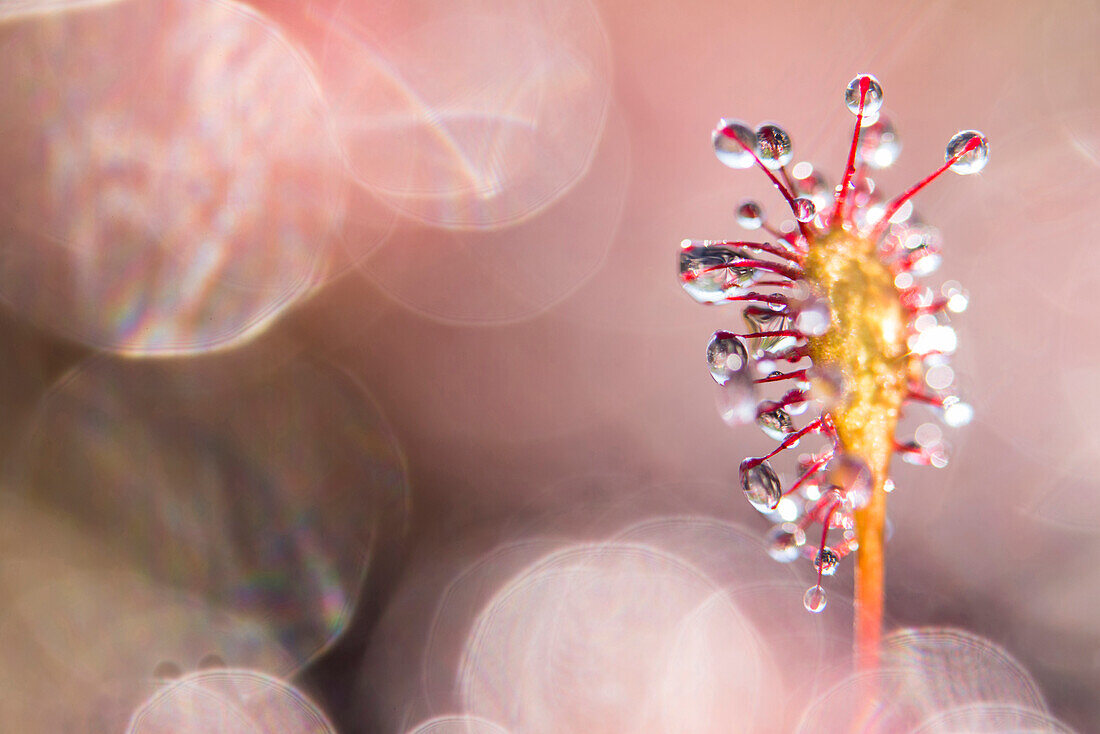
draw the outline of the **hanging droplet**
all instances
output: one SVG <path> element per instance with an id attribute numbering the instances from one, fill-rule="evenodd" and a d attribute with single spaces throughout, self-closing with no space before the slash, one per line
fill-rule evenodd
<path id="1" fill-rule="evenodd" d="M 681 283 L 685 290 L 699 303 L 714 303 L 723 301 L 727 296 L 735 294 L 737 290 L 752 284 L 758 276 L 754 267 L 729 267 L 729 263 L 749 258 L 745 252 L 725 246 L 709 244 L 705 241 L 683 240 L 680 245 L 679 268 Z"/>
<path id="2" fill-rule="evenodd" d="M 785 522 L 770 529 L 765 538 L 768 553 L 774 560 L 785 563 L 794 562 L 801 554 L 801 548 L 806 542 L 805 531 L 792 522 Z"/>
<path id="3" fill-rule="evenodd" d="M 825 609 L 827 602 L 825 591 L 821 586 L 815 585 L 807 590 L 803 598 L 803 604 L 807 611 L 814 613 L 820 613 Z"/>
<path id="4" fill-rule="evenodd" d="M 740 338 L 730 332 L 718 330 L 714 333 L 707 346 L 706 353 L 707 361 L 712 377 L 718 384 L 722 385 L 729 381 L 734 373 L 745 371 L 748 366 L 748 355 L 747 350 Z"/>
<path id="5" fill-rule="evenodd" d="M 797 220 L 804 223 L 812 221 L 816 215 L 816 207 L 814 203 L 811 199 L 804 197 L 799 197 L 792 200 L 792 210 Z"/>
<path id="6" fill-rule="evenodd" d="M 735 169 L 744 169 L 749 168 L 754 164 L 753 151 L 756 145 L 756 135 L 749 126 L 740 121 L 722 118 L 712 133 L 712 141 L 717 158 L 724 164 Z"/>
<path id="7" fill-rule="evenodd" d="M 762 512 L 768 512 L 777 506 L 782 495 L 781 485 L 775 472 L 766 461 L 754 465 L 747 460 L 740 466 L 740 482 L 747 499 L 756 509 Z"/>
<path id="8" fill-rule="evenodd" d="M 968 404 L 960 401 L 958 397 L 954 396 L 949 396 L 943 400 L 943 417 L 944 423 L 950 427 L 961 427 L 970 423 L 974 414 L 973 408 Z"/>
<path id="9" fill-rule="evenodd" d="M 873 75 L 865 74 L 859 74 L 848 85 L 845 92 L 845 104 L 853 114 L 859 114 L 861 95 L 863 95 L 863 117 L 876 116 L 883 103 L 883 90 L 879 82 Z"/>
<path id="10" fill-rule="evenodd" d="M 764 210 L 760 204 L 752 200 L 745 200 L 737 207 L 737 220 L 739 225 L 746 230 L 755 230 L 761 227 L 765 220 Z"/>
<path id="11" fill-rule="evenodd" d="M 957 334 L 952 327 L 945 325 L 936 325 L 909 336 L 907 340 L 907 345 L 912 352 L 919 355 L 924 355 L 932 353 L 941 354 L 953 354 L 957 347 Z"/>
<path id="12" fill-rule="evenodd" d="M 943 436 L 941 427 L 935 423 L 928 422 L 918 426 L 914 432 L 914 440 L 919 446 L 928 447 L 938 445 L 942 440 Z"/>
<path id="13" fill-rule="evenodd" d="M 842 452 L 833 457 L 826 470 L 824 481 L 825 486 L 837 489 L 854 509 L 861 509 L 869 504 L 872 497 L 873 481 L 872 472 L 864 461 L 855 455 Z"/>
<path id="14" fill-rule="evenodd" d="M 969 295 L 958 281 L 951 280 L 942 284 L 941 288 L 941 292 L 947 299 L 947 310 L 956 313 L 962 313 L 967 309 L 969 302 Z"/>
<path id="15" fill-rule="evenodd" d="M 759 398 L 755 384 L 747 369 L 733 374 L 721 387 L 716 400 L 716 405 L 720 416 L 727 425 L 734 427 L 752 423 L 756 416 Z"/>
<path id="16" fill-rule="evenodd" d="M 789 322 L 783 312 L 767 306 L 749 306 L 744 309 L 742 317 L 750 331 L 754 333 L 785 330 Z M 759 348 L 774 354 L 779 354 L 796 344 L 797 340 L 794 336 L 772 336 L 753 339 L 753 343 Z"/>
<path id="17" fill-rule="evenodd" d="M 875 169 L 883 169 L 891 166 L 898 159 L 901 149 L 901 143 L 891 122 L 886 117 L 880 117 L 875 123 L 861 128 L 859 144 L 857 151 L 858 160 Z"/>
<path id="18" fill-rule="evenodd" d="M 827 300 L 816 295 L 812 295 L 799 305 L 799 310 L 794 322 L 795 328 L 805 335 L 815 337 L 821 336 L 829 330 L 832 316 L 830 307 Z"/>
<path id="19" fill-rule="evenodd" d="M 778 441 L 796 431 L 790 416 L 784 409 L 773 402 L 768 401 L 760 404 L 758 408 L 757 423 L 765 434 Z"/>
<path id="20" fill-rule="evenodd" d="M 814 569 L 824 576 L 830 576 L 834 575 L 840 560 L 839 556 L 830 548 L 826 546 L 820 549 L 814 560 Z"/>
<path id="21" fill-rule="evenodd" d="M 797 192 L 810 198 L 817 210 L 825 210 L 833 201 L 834 192 L 822 176 L 814 170 L 810 163 L 804 161 L 795 165 L 792 170 L 792 174 Z"/>
<path id="22" fill-rule="evenodd" d="M 908 270 L 917 277 L 924 277 L 933 273 L 938 269 L 942 261 L 942 257 L 934 241 L 926 241 L 922 240 L 909 249 L 906 259 Z"/>
<path id="23" fill-rule="evenodd" d="M 953 171 L 962 175 L 977 173 L 984 168 L 988 160 L 988 144 L 986 138 L 980 132 L 972 130 L 961 131 L 951 138 L 947 146 L 945 154 L 945 162 L 952 160 L 957 155 L 962 154 L 950 167 Z"/>
<path id="24" fill-rule="evenodd" d="M 778 169 L 787 164 L 793 156 L 791 139 L 786 131 L 774 124 L 763 124 L 756 130 L 756 154 L 767 168 L 774 170 Z"/>
<path id="25" fill-rule="evenodd" d="M 842 371 L 837 367 L 826 364 L 818 365 L 814 364 L 806 373 L 812 397 L 820 402 L 825 410 L 832 410 L 840 406 L 845 402 L 848 395 L 846 381 Z"/>
<path id="26" fill-rule="evenodd" d="M 782 401 L 788 414 L 794 416 L 802 415 L 809 408 L 809 395 L 799 390 L 795 389 L 790 391 L 784 395 Z M 798 445 L 795 442 L 792 447 Z"/>

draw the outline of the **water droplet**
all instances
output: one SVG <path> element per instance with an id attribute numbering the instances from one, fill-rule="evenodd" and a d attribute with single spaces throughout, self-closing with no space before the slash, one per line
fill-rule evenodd
<path id="1" fill-rule="evenodd" d="M 754 364 L 757 371 L 761 378 L 769 376 L 777 372 L 775 368 L 776 364 L 775 360 L 763 357 L 762 355 L 758 355 Z"/>
<path id="2" fill-rule="evenodd" d="M 756 509 L 762 512 L 768 512 L 776 507 L 782 495 L 781 485 L 775 472 L 766 461 L 753 465 L 746 461 L 740 466 L 740 482 L 747 499 Z"/>
<path id="3" fill-rule="evenodd" d="M 938 269 L 942 261 L 942 256 L 928 244 L 921 244 L 911 250 L 908 260 L 910 272 L 919 277 L 924 277 L 933 273 Z"/>
<path id="4" fill-rule="evenodd" d="M 804 161 L 793 166 L 792 173 L 795 183 L 796 192 L 809 197 L 814 204 L 817 210 L 823 210 L 833 203 L 834 192 L 822 176 L 814 170 L 812 165 Z"/>
<path id="5" fill-rule="evenodd" d="M 756 407 L 759 399 L 755 385 L 747 370 L 732 374 L 727 382 L 720 388 L 716 402 L 717 408 L 720 416 L 727 425 L 734 427 L 749 424 L 755 419 L 757 412 Z"/>
<path id="6" fill-rule="evenodd" d="M 747 306 L 743 312 L 743 319 L 751 332 L 781 331 L 786 329 L 788 321 L 784 313 L 765 306 Z M 774 336 L 757 338 L 753 340 L 759 348 L 773 353 L 778 354 L 793 346 L 798 341 L 792 336 Z M 766 372 L 772 372 L 769 368 Z"/>
<path id="7" fill-rule="evenodd" d="M 988 144 L 986 139 L 980 132 L 972 130 L 961 131 L 951 138 L 947 146 L 945 154 L 945 162 L 950 160 L 965 150 L 956 162 L 950 166 L 951 170 L 962 175 L 977 173 L 984 168 L 988 160 Z"/>
<path id="8" fill-rule="evenodd" d="M 775 124 L 763 124 L 756 130 L 756 153 L 766 167 L 775 170 L 787 164 L 793 156 L 791 139 L 785 130 Z"/>
<path id="9" fill-rule="evenodd" d="M 714 303 L 723 301 L 726 296 L 733 295 L 739 289 L 750 285 L 756 280 L 757 272 L 753 267 L 726 267 L 731 261 L 749 259 L 746 253 L 726 246 L 709 244 L 704 241 L 684 240 L 681 244 L 679 259 L 679 268 L 681 283 L 685 290 L 699 303 Z"/>
<path id="10" fill-rule="evenodd" d="M 943 417 L 944 423 L 950 427 L 961 427 L 970 423 L 974 414 L 973 408 L 969 404 L 962 402 L 955 395 L 944 399 L 943 412 Z"/>
<path id="11" fill-rule="evenodd" d="M 757 423 L 764 433 L 777 441 L 796 431 L 790 416 L 784 409 L 773 402 L 768 401 L 760 404 L 758 408 Z"/>
<path id="12" fill-rule="evenodd" d="M 943 438 L 942 430 L 936 423 L 923 423 L 914 431 L 914 439 L 917 444 L 923 447 L 929 447 L 937 445 Z"/>
<path id="13" fill-rule="evenodd" d="M 947 309 L 954 313 L 962 313 L 967 309 L 969 302 L 969 295 L 965 289 L 956 281 L 951 280 L 944 283 L 941 287 L 941 292 L 947 299 Z"/>
<path id="14" fill-rule="evenodd" d="M 825 334 L 830 328 L 832 315 L 828 300 L 816 295 L 812 295 L 798 306 L 799 310 L 794 322 L 795 328 L 805 335 L 816 337 Z"/>
<path id="15" fill-rule="evenodd" d="M 913 322 L 913 329 L 917 332 L 922 332 L 938 325 L 938 319 L 936 315 L 927 313 L 919 315 Z"/>
<path id="16" fill-rule="evenodd" d="M 712 376 L 717 383 L 722 385 L 729 381 L 734 373 L 745 371 L 748 365 L 748 355 L 747 350 L 740 338 L 729 332 L 720 330 L 714 333 L 707 346 L 706 352 L 707 362 Z"/>
<path id="17" fill-rule="evenodd" d="M 842 371 L 835 366 L 827 365 L 814 365 L 806 372 L 812 397 L 820 402 L 825 410 L 831 410 L 841 405 L 847 397 L 848 392 L 845 378 Z"/>
<path id="18" fill-rule="evenodd" d="M 840 560 L 839 556 L 830 548 L 826 546 L 819 550 L 814 559 L 814 569 L 824 576 L 830 576 L 834 575 Z"/>
<path id="19" fill-rule="evenodd" d="M 792 210 L 797 220 L 804 223 L 812 221 L 816 215 L 816 207 L 814 203 L 811 199 L 804 197 L 794 198 L 792 205 Z"/>
<path id="20" fill-rule="evenodd" d="M 873 479 L 872 472 L 864 461 L 855 455 L 847 453 L 838 453 L 829 463 L 824 480 L 824 485 L 839 490 L 853 509 L 860 509 L 868 505 L 872 497 Z"/>
<path id="21" fill-rule="evenodd" d="M 919 355 L 935 352 L 943 354 L 953 354 L 957 347 L 957 335 L 952 327 L 945 325 L 937 325 L 910 336 L 906 342 L 911 351 Z"/>
<path id="22" fill-rule="evenodd" d="M 883 491 L 887 493 L 891 493 L 895 490 L 896 486 L 892 479 L 887 478 L 883 484 Z"/>
<path id="23" fill-rule="evenodd" d="M 746 230 L 754 230 L 760 228 L 763 224 L 765 220 L 764 210 L 760 204 L 752 200 L 745 200 L 737 207 L 737 220 L 739 225 Z"/>
<path id="24" fill-rule="evenodd" d="M 802 415 L 809 408 L 809 396 L 801 391 L 796 389 L 785 394 L 782 401 L 788 414 L 794 416 Z M 792 447 L 798 445 L 795 442 Z"/>
<path id="25" fill-rule="evenodd" d="M 948 465 L 949 461 L 948 447 L 943 443 L 928 449 L 928 464 L 935 468 L 944 468 Z"/>
<path id="26" fill-rule="evenodd" d="M 802 513 L 799 502 L 788 496 L 782 498 L 775 509 L 775 513 L 783 522 L 792 522 L 800 517 Z"/>
<path id="27" fill-rule="evenodd" d="M 935 390 L 943 390 L 951 386 L 955 377 L 953 369 L 948 364 L 938 364 L 928 368 L 925 373 L 925 381 L 927 385 Z"/>
<path id="28" fill-rule="evenodd" d="M 735 169 L 746 169 L 751 167 L 754 163 L 752 152 L 756 145 L 756 135 L 749 126 L 739 120 L 731 120 L 723 118 L 712 133 L 712 141 L 717 158 L 724 164 Z"/>
<path id="29" fill-rule="evenodd" d="M 864 117 L 877 114 L 883 103 L 883 90 L 877 78 L 869 74 L 859 74 L 848 85 L 845 92 L 845 104 L 853 114 L 858 114 L 860 109 L 861 92 L 864 96 Z"/>
<path id="30" fill-rule="evenodd" d="M 807 611 L 814 613 L 820 613 L 825 609 L 827 602 L 826 594 L 822 587 L 815 585 L 807 590 L 803 598 L 803 604 Z"/>
<path id="31" fill-rule="evenodd" d="M 860 138 L 857 154 L 860 161 L 875 169 L 883 169 L 891 166 L 897 159 L 901 150 L 901 143 L 891 122 L 884 117 L 880 117 L 877 121 L 870 125 L 861 127 Z"/>
<path id="32" fill-rule="evenodd" d="M 807 161 L 802 161 L 792 166 L 791 172 L 792 178 L 799 182 L 800 187 L 808 180 L 814 176 L 814 169 L 812 164 Z"/>
<path id="33" fill-rule="evenodd" d="M 801 548 L 805 543 L 806 538 L 803 530 L 793 523 L 785 522 L 770 529 L 765 538 L 768 553 L 774 560 L 785 563 L 794 562 L 801 554 Z"/>
<path id="34" fill-rule="evenodd" d="M 900 225 L 905 223 L 909 220 L 913 213 L 913 206 L 912 199 L 904 202 L 890 218 L 889 222 L 893 225 Z"/>

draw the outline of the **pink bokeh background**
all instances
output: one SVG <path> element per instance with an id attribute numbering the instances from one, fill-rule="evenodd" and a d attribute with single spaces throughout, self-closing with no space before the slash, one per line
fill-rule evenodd
<path id="1" fill-rule="evenodd" d="M 838 180 L 853 120 L 841 97 L 854 73 L 875 73 L 904 147 L 898 163 L 874 178 L 895 193 L 940 165 L 946 141 L 960 128 L 988 135 L 991 161 L 980 176 L 948 176 L 920 196 L 916 209 L 944 235 L 944 265 L 929 281 L 959 280 L 971 293 L 953 368 L 976 419 L 951 435 L 952 461 L 945 470 L 897 466 L 886 579 L 890 625 L 956 626 L 1001 645 L 1029 671 L 1052 714 L 1083 733 L 1100 726 L 1100 483 L 1099 479 L 1100 266 L 1095 196 L 1100 187 L 1100 8 L 1089 2 L 626 3 L 615 0 L 398 0 L 19 2 L 0 11 L 0 300 L 0 394 L 5 503 L 0 639 L 32 639 L 0 662 L 0 708 L 30 733 L 154 699 L 144 657 L 84 652 L 79 673 L 56 658 L 57 630 L 94 607 L 104 619 L 149 616 L 239 652 L 226 663 L 294 681 L 342 732 L 669 731 L 790 730 L 846 657 L 851 564 L 830 581 L 830 607 L 811 622 L 799 603 L 810 569 L 774 565 L 752 542 L 768 528 L 736 489 L 737 463 L 769 445 L 755 428 L 728 429 L 717 415 L 703 351 L 712 330 L 740 325 L 736 310 L 696 305 L 676 284 L 675 258 L 681 238 L 740 239 L 733 207 L 750 196 L 778 214 L 781 202 L 759 172 L 728 170 L 715 159 L 708 134 L 719 117 L 776 121 L 790 131 L 796 156 Z M 755 680 L 762 694 L 739 697 L 674 680 L 660 690 L 698 718 L 628 727 L 623 702 L 638 696 L 669 639 L 695 664 L 708 648 L 739 649 L 698 681 Z M 300 566 L 351 601 L 331 607 L 308 597 L 232 596 L 233 581 Z M 292 518 L 255 533 L 204 519 L 258 511 L 249 498 Z M 137 493 L 166 507 L 113 525 L 111 503 L 132 507 Z M 68 436 L 71 465 L 37 455 L 43 436 Z M 49 596 L 75 568 L 101 592 Z M 55 685 L 75 717 L 37 715 Z M 110 695 L 81 696 L 99 670 L 111 673 Z M 161 522 L 167 562 L 145 563 Z M 749 708 L 742 730 L 711 725 Z M 80 496 L 94 490 L 109 499 L 93 514 Z M 116 479 L 161 462 L 145 483 Z M 198 524 L 186 534 L 164 518 L 177 513 Z M 577 659 L 557 660 L 556 629 Z M 140 648 L 147 635 L 118 634 L 119 645 Z"/>

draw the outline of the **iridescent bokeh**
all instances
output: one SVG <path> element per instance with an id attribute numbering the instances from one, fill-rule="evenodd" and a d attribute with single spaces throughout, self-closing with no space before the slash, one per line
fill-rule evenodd
<path id="1" fill-rule="evenodd" d="M 255 5 L 278 19 L 305 41 L 321 71 L 321 82 L 350 174 L 360 186 L 416 220 L 446 228 L 495 228 L 537 214 L 570 188 L 587 171 L 602 132 L 610 100 L 610 63 L 607 40 L 597 11 L 588 0 L 382 0 L 378 2 L 307 0 L 289 6 L 276 0 L 257 0 Z"/>
<path id="2" fill-rule="evenodd" d="M 67 692 L 43 720 L 72 725 L 92 714 L 108 690 L 129 702 L 165 670 L 188 671 L 210 664 L 245 667 L 276 675 L 292 674 L 311 661 L 345 631 L 375 557 L 392 553 L 406 530 L 408 502 L 404 457 L 386 421 L 359 384 L 341 371 L 277 343 L 269 350 L 186 362 L 123 362 L 97 357 L 64 376 L 42 402 L 8 474 L 2 508 L 7 583 L 1 629 L 11 659 L 29 661 L 41 656 L 56 661 L 42 679 L 15 677 L 0 695 L 0 708 L 32 705 L 55 686 Z M 34 709 L 13 720 L 32 722 Z"/>
<path id="3" fill-rule="evenodd" d="M 230 669 L 195 673 L 166 685 L 138 708 L 132 716 L 125 734 L 334 734 L 334 729 L 322 712 L 291 685 L 272 677 L 250 671 Z"/>
<path id="4" fill-rule="evenodd" d="M 243 5 L 213 0 L 120 1 L 0 18 L 0 179 L 6 195 L 0 201 L 0 297 L 23 316 L 82 343 L 133 355 L 193 353 L 223 348 L 252 338 L 314 287 L 325 274 L 331 238 L 342 217 L 345 189 L 323 102 L 307 63 L 276 29 Z"/>
<path id="5" fill-rule="evenodd" d="M 1100 187 L 1100 11 L 1092 0 L 853 3 L 566 0 L 0 0 L 0 728 L 5 734 L 211 732 L 311 734 L 747 733 L 1062 734 L 1100 731 L 1100 438 L 1100 361 L 1096 194 Z M 682 238 L 756 238 L 737 225 L 737 204 L 752 197 L 779 223 L 782 204 L 764 179 L 719 163 L 706 136 L 720 117 L 783 122 L 801 159 L 836 183 L 852 127 L 843 87 L 861 72 L 877 75 L 904 155 L 874 178 L 884 192 L 898 192 L 936 168 L 954 131 L 972 126 L 990 137 L 990 163 L 977 177 L 946 176 L 920 195 L 919 212 L 943 237 L 943 264 L 930 282 L 963 282 L 971 295 L 951 369 L 935 375 L 975 407 L 971 425 L 939 434 L 951 447 L 944 469 L 895 468 L 886 574 L 887 667 L 863 676 L 850 666 L 852 569 L 837 570 L 822 615 L 802 610 L 808 564 L 777 565 L 762 542 L 769 524 L 740 499 L 738 460 L 776 445 L 753 427 L 731 429 L 718 417 L 702 344 L 715 329 L 741 328 L 740 317 L 721 306 L 698 308 L 678 287 L 673 252 Z M 901 438 L 929 438 L 928 410 L 906 414 Z"/>

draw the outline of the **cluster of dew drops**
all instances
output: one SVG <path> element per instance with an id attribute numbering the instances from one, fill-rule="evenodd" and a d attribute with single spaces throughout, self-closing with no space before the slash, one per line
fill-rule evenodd
<path id="1" fill-rule="evenodd" d="M 830 305 L 802 276 L 801 264 L 817 238 L 839 227 L 877 243 L 876 254 L 893 275 L 900 302 L 908 315 L 907 346 L 920 368 L 908 387 L 906 405 L 925 406 L 950 428 L 968 424 L 973 410 L 953 392 L 954 374 L 948 360 L 956 348 L 956 335 L 946 318 L 967 308 L 968 294 L 955 280 L 935 290 L 917 280 L 935 272 L 942 260 L 939 232 L 914 214 L 911 197 L 946 170 L 966 175 L 982 170 L 988 158 L 988 144 L 981 132 L 962 130 L 948 141 L 944 166 L 890 201 L 876 187 L 870 172 L 892 166 L 902 147 L 893 124 L 882 114 L 883 90 L 877 79 L 865 73 L 855 77 L 845 91 L 845 104 L 857 118 L 844 179 L 834 188 L 806 161 L 787 168 L 793 157 L 790 135 L 776 124 L 764 123 L 755 130 L 738 120 L 722 119 L 711 136 L 718 160 L 733 169 L 761 168 L 782 195 L 793 217 L 772 227 L 758 201 L 742 201 L 735 214 L 742 229 L 770 234 L 768 242 L 683 240 L 679 260 L 680 281 L 686 292 L 702 304 L 741 304 L 748 334 L 716 331 L 706 348 L 706 361 L 713 379 L 722 387 L 718 411 L 730 426 L 753 422 L 780 445 L 766 456 L 745 458 L 740 467 L 740 484 L 748 501 L 775 524 L 767 534 L 768 553 L 780 563 L 805 558 L 812 562 L 818 578 L 802 599 L 807 610 L 820 613 L 827 605 L 821 577 L 833 575 L 842 558 L 859 548 L 853 513 L 871 502 L 873 475 L 861 459 L 843 450 L 830 413 L 846 399 L 845 377 L 836 366 L 807 364 L 806 339 L 826 334 L 832 320 Z M 895 450 L 906 462 L 937 467 L 947 466 L 947 450 L 939 424 L 927 421 L 919 426 L 911 440 L 895 442 Z M 824 447 L 797 456 L 798 478 L 785 488 L 768 461 L 814 434 L 825 439 Z M 821 525 L 820 543 L 808 540 L 808 532 L 814 524 Z M 808 414 L 816 416 L 799 429 L 795 420 Z M 778 388 L 780 396 L 764 397 L 764 392 Z M 839 531 L 840 539 L 829 542 L 830 531 Z M 885 491 L 893 491 L 893 481 L 885 479 Z"/>

